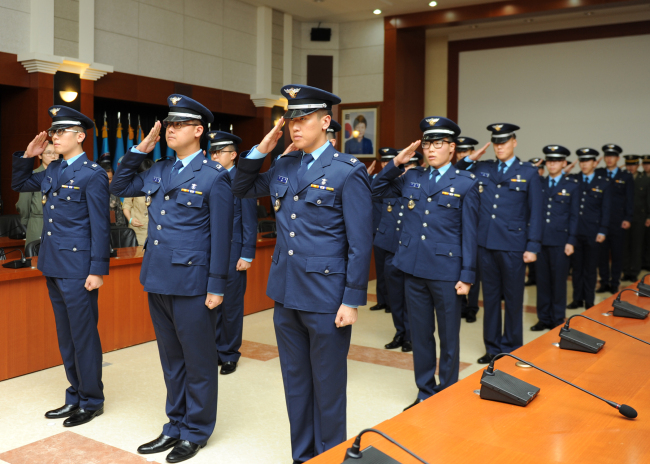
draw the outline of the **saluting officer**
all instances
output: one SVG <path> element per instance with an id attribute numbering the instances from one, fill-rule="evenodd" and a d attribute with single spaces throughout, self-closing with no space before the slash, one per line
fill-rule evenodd
<path id="1" fill-rule="evenodd" d="M 255 199 L 241 199 L 235 197 L 232 241 L 226 293 L 224 295 L 223 303 L 217 307 L 217 324 L 216 341 L 219 354 L 219 361 L 223 364 L 219 373 L 226 375 L 235 372 L 241 354 L 239 350 L 242 344 L 244 308 L 244 299 L 247 283 L 247 271 L 255 257 L 257 234 L 257 208 Z M 234 178 L 237 169 L 234 163 L 238 153 L 238 147 L 242 141 L 239 137 L 228 132 L 212 131 L 208 135 L 211 143 L 210 148 L 210 155 L 212 160 L 217 162 L 230 172 L 231 183 Z"/>
<path id="2" fill-rule="evenodd" d="M 617 293 L 623 268 L 623 253 L 626 230 L 630 228 L 634 213 L 634 180 L 632 175 L 626 170 L 619 169 L 617 165 L 622 148 L 614 144 L 607 144 L 602 147 L 607 168 L 599 168 L 595 170 L 597 175 L 606 176 L 610 182 L 610 188 L 611 204 L 617 206 L 610 209 L 610 220 L 608 228 L 608 233 L 605 240 L 600 247 L 599 267 L 600 281 L 600 286 L 595 293 L 602 293 L 606 292 Z M 611 269 L 610 266 L 610 253 L 611 255 Z"/>
<path id="3" fill-rule="evenodd" d="M 337 135 L 341 130 L 341 128 L 340 124 L 332 119 L 330 122 L 330 126 L 328 128 L 326 132 L 327 134 L 327 138 L 330 142 L 334 148 L 336 148 L 337 140 L 338 142 Z"/>
<path id="4" fill-rule="evenodd" d="M 402 222 L 404 212 L 401 208 L 401 202 L 399 196 L 383 198 L 382 216 L 374 240 L 373 245 L 385 251 L 384 275 L 386 280 L 386 287 L 396 333 L 392 341 L 385 345 L 385 349 L 395 349 L 401 347 L 404 352 L 412 351 L 411 335 L 404 291 L 404 273 L 394 265 L 394 260 L 398 247 L 398 241 L 403 227 Z M 380 148 L 382 168 L 389 162 L 393 160 L 398 153 L 396 149 L 388 147 Z"/>
<path id="5" fill-rule="evenodd" d="M 50 419 L 67 418 L 62 425 L 69 427 L 83 424 L 102 414 L 104 401 L 102 378 L 102 351 L 98 329 L 98 288 L 103 285 L 103 276 L 109 274 L 110 232 L 108 178 L 104 169 L 87 158 L 82 146 L 88 130 L 94 129 L 94 121 L 74 109 L 58 105 L 48 109 L 53 126 L 35 137 L 24 152 L 16 152 L 13 156 L 12 188 L 19 192 L 41 192 L 42 196 L 44 226 L 42 230 L 38 267 L 45 277 L 55 317 L 59 348 L 70 387 L 66 391 L 64 406 L 47 412 L 45 416 Z M 47 146 L 47 135 L 52 138 L 55 152 L 63 159 L 52 161 L 45 171 L 33 173 L 33 158 L 42 154 Z"/>
<path id="6" fill-rule="evenodd" d="M 577 241 L 578 223 L 580 208 L 580 188 L 577 179 L 565 177 L 563 170 L 567 165 L 566 157 L 570 155 L 570 150 L 560 145 L 547 145 L 542 149 L 546 156 L 545 164 L 550 176 L 542 179 L 542 190 L 544 201 L 544 215 L 542 241 L 542 249 L 535 264 L 537 269 L 537 308 L 538 322 L 530 328 L 533 332 L 554 328 L 564 322 L 567 302 L 567 291 L 566 284 L 569 271 L 570 259 Z"/>
<path id="7" fill-rule="evenodd" d="M 373 195 L 377 197 L 401 197 L 400 216 L 403 226 L 399 240 L 398 250 L 393 261 L 395 266 L 405 273 L 405 292 L 411 325 L 415 378 L 419 390 L 416 400 L 407 409 L 438 393 L 458 380 L 460 356 L 459 338 L 462 295 L 466 295 L 475 279 L 479 198 L 478 187 L 474 174 L 455 168 L 451 163 L 454 155 L 455 139 L 460 133 L 460 128 L 450 119 L 435 116 L 426 118 L 419 123 L 423 134 L 422 146 L 429 166 L 412 168 L 403 177 L 404 170 L 399 166 L 408 162 L 420 141 L 416 141 L 404 150 L 382 170 L 373 183 Z M 440 341 L 440 383 L 436 384 L 435 373 L 437 364 L 435 339 L 436 319 Z"/>
<path id="8" fill-rule="evenodd" d="M 384 309 L 388 313 L 392 312 L 387 292 L 385 270 L 386 252 L 383 248 L 373 245 L 374 262 L 376 274 L 376 289 L 377 303 L 368 309 L 374 311 Z M 373 211 L 372 215 L 373 227 L 373 244 L 380 225 L 384 207 L 382 199 L 373 197 L 372 202 Z M 380 165 L 382 169 L 387 165 L 391 158 L 384 159 L 384 155 L 389 153 L 392 149 L 388 147 L 379 148 L 380 160 Z M 368 169 L 368 172 L 371 182 L 376 178 L 377 174 L 371 175 L 376 162 L 374 161 Z"/>
<path id="9" fill-rule="evenodd" d="M 573 300 L 567 307 L 568 309 L 589 308 L 594 304 L 597 275 L 597 268 L 599 257 L 599 244 L 605 240 L 610 222 L 610 182 L 607 177 L 595 173 L 598 151 L 591 148 L 582 148 L 576 151 L 579 160 L 582 173 L 571 177 L 578 178 L 580 187 L 580 206 L 577 241 L 571 264 L 572 268 Z"/>
<path id="10" fill-rule="evenodd" d="M 634 207 L 633 218 L 630 229 L 627 230 L 625 236 L 623 270 L 623 280 L 630 281 L 636 281 L 641 270 L 642 260 L 644 249 L 644 238 L 646 231 L 646 227 L 650 226 L 650 178 L 644 170 L 639 171 L 639 162 L 641 158 L 639 155 L 625 155 L 625 166 L 627 170 L 634 177 Z"/>
<path id="11" fill-rule="evenodd" d="M 478 305 L 481 283 L 480 270 L 478 265 L 477 265 L 474 284 L 471 287 L 468 295 L 464 296 L 463 295 L 461 317 L 465 318 L 466 322 L 471 323 L 476 322 L 476 316 L 479 310 L 479 305 Z M 457 160 L 461 159 L 474 153 L 476 145 L 480 144 L 477 139 L 465 136 L 457 138 L 455 154 Z M 479 182 L 479 193 L 482 193 L 482 186 Z"/>
<path id="12" fill-rule="evenodd" d="M 139 447 L 137 452 L 144 454 L 161 452 L 174 447 L 166 458 L 168 462 L 181 462 L 194 456 L 205 446 L 214 429 L 216 421 L 218 385 L 218 354 L 215 339 L 217 312 L 212 310 L 222 303 L 228 280 L 233 218 L 233 199 L 228 171 L 219 164 L 204 157 L 202 147 L 207 146 L 207 125 L 213 121 L 213 115 L 206 107 L 186 96 L 173 94 L 168 97 L 169 113 L 164 122 L 167 145 L 177 153 L 175 158 L 158 162 L 149 170 L 138 174 L 138 167 L 160 140 L 161 123 L 157 121 L 145 139 L 125 155 L 110 186 L 111 194 L 128 197 L 145 196 L 145 203 L 149 209 L 148 233 L 140 278 L 148 297 L 150 312 L 156 335 L 167 392 L 166 413 L 169 419 L 158 438 Z"/>
<path id="13" fill-rule="evenodd" d="M 288 101 L 288 112 L 259 144 L 240 159 L 233 187 L 234 194 L 241 198 L 271 196 L 276 210 L 277 240 L 267 286 L 267 295 L 275 301 L 274 322 L 290 423 L 293 461 L 302 463 L 346 440 L 346 406 L 347 356 L 350 344 L 351 326 L 357 319 L 357 306 L 366 304 L 368 276 L 372 242 L 371 192 L 366 167 L 353 156 L 338 152 L 327 139 L 326 130 L 330 125 L 332 105 L 340 103 L 340 98 L 324 90 L 302 85 L 286 85 L 281 91 Z M 283 156 L 267 172 L 259 174 L 264 158 L 275 146 L 282 134 L 281 128 L 285 120 L 289 121 L 288 128 L 296 150 Z"/>
<path id="14" fill-rule="evenodd" d="M 513 124 L 501 123 L 488 126 L 497 160 L 476 162 L 485 152 L 489 143 L 480 150 L 458 162 L 456 167 L 472 169 L 483 184 L 479 217 L 479 266 L 482 278 L 485 314 L 484 323 L 484 340 L 487 353 L 476 362 L 487 365 L 498 353 L 509 353 L 523 345 L 523 302 L 526 264 L 534 262 L 541 248 L 542 222 L 542 197 L 540 177 L 536 167 L 527 162 L 520 161 L 514 154 L 517 143 L 515 132 L 519 127 Z M 502 322 L 501 309 L 502 294 L 505 300 L 505 321 Z"/>

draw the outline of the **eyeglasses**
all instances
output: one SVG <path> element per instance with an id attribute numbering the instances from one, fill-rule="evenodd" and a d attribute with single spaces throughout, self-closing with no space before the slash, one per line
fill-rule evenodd
<path id="1" fill-rule="evenodd" d="M 55 135 L 59 136 L 59 137 L 63 135 L 64 132 L 71 132 L 82 133 L 81 131 L 70 129 L 58 129 L 56 130 L 48 130 L 48 132 L 47 132 L 49 137 L 53 137 Z"/>
<path id="2" fill-rule="evenodd" d="M 58 156 L 58 154 L 56 152 L 52 151 L 45 151 L 47 152 L 43 152 L 43 156 L 59 157 Z"/>
<path id="3" fill-rule="evenodd" d="M 210 154 L 219 156 L 222 154 L 227 153 L 231 153 L 236 151 L 232 150 L 216 150 L 210 149 Z"/>
<path id="4" fill-rule="evenodd" d="M 163 126 L 166 128 L 173 127 L 174 130 L 179 130 L 183 128 L 185 126 L 199 126 L 200 124 L 189 123 L 186 121 L 176 121 L 172 122 L 168 121 L 163 121 Z"/>
<path id="5" fill-rule="evenodd" d="M 452 143 L 445 140 L 436 140 L 432 142 L 430 141 L 422 141 L 421 145 L 423 149 L 428 149 L 432 145 L 434 146 L 433 147 L 437 149 L 442 148 L 443 144 L 446 143 Z"/>

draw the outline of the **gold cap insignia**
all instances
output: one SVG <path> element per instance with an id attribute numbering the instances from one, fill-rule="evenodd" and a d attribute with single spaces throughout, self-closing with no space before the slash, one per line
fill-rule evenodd
<path id="1" fill-rule="evenodd" d="M 583 149 L 581 151 L 584 153 L 586 153 L 590 150 L 586 149 Z"/>
<path id="2" fill-rule="evenodd" d="M 462 141 L 463 143 L 465 139 L 463 138 L 459 138 L 458 141 L 462 143 Z"/>
<path id="3" fill-rule="evenodd" d="M 608 148 L 614 148 L 614 146 L 615 145 L 612 144 L 608 145 Z"/>
<path id="4" fill-rule="evenodd" d="M 503 125 L 499 124 L 495 125 L 493 127 L 496 131 L 500 131 L 502 129 Z"/>
<path id="5" fill-rule="evenodd" d="M 299 88 L 288 88 L 290 89 L 286 89 L 286 92 L 292 97 L 290 98 L 295 98 L 298 93 L 299 93 L 301 89 Z"/>
<path id="6" fill-rule="evenodd" d="M 430 118 L 426 120 L 428 122 L 430 126 L 434 126 L 439 120 L 439 118 Z"/>
<path id="7" fill-rule="evenodd" d="M 555 151 L 558 149 L 558 146 L 549 146 L 549 149 L 554 152 Z"/>
<path id="8" fill-rule="evenodd" d="M 211 139 L 214 139 L 216 135 L 215 133 L 210 133 L 209 136 Z"/>
<path id="9" fill-rule="evenodd" d="M 179 101 L 183 98 L 181 97 L 170 97 L 170 101 L 171 101 L 173 105 L 176 105 L 178 101 Z"/>
<path id="10" fill-rule="evenodd" d="M 52 116 L 56 116 L 58 112 L 59 112 L 61 108 L 51 108 L 50 111 L 52 115 Z"/>
<path id="11" fill-rule="evenodd" d="M 389 150 L 390 149 L 387 148 L 383 149 L 383 152 L 388 152 Z"/>

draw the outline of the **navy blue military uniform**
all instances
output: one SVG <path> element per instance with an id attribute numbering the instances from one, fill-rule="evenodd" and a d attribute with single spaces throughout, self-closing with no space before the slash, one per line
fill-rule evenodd
<path id="1" fill-rule="evenodd" d="M 475 282 L 472 286 L 468 295 L 463 295 L 461 307 L 461 316 L 471 323 L 476 321 L 476 315 L 479 310 L 479 297 L 481 284 L 480 269 L 477 265 Z M 470 137 L 463 136 L 456 139 L 456 148 L 455 152 L 458 159 L 461 159 L 469 153 L 475 151 L 475 146 L 479 144 L 478 140 Z M 479 193 L 482 193 L 482 187 L 479 183 Z"/>
<path id="2" fill-rule="evenodd" d="M 266 294 L 275 301 L 274 321 L 291 430 L 292 455 L 295 462 L 303 462 L 346 440 L 346 402 L 347 362 L 351 333 L 351 326 L 337 328 L 335 324 L 336 315 L 341 305 L 358 306 L 366 303 L 372 240 L 371 195 L 368 175 L 364 165 L 351 155 L 338 152 L 328 141 L 311 155 L 296 151 L 283 155 L 266 173 L 259 173 L 264 160 L 256 148 L 247 154 L 242 153 L 233 187 L 234 194 L 243 199 L 270 195 L 276 209 L 277 237 Z M 322 90 L 300 85 L 282 87 L 282 93 L 289 101 L 286 119 L 296 118 L 339 103 L 340 98 Z"/>
<path id="3" fill-rule="evenodd" d="M 12 188 L 19 192 L 41 192 L 43 205 L 43 227 L 38 263 L 38 268 L 45 277 L 55 317 L 59 347 L 70 388 L 66 389 L 65 405 L 74 405 L 86 411 L 102 411 L 104 400 L 102 377 L 102 348 L 97 328 L 98 318 L 98 289 L 90 291 L 85 289 L 85 282 L 89 275 L 109 275 L 110 231 L 108 177 L 103 168 L 88 159 L 84 153 L 68 160 L 54 160 L 44 172 L 32 173 L 34 160 L 22 157 L 25 152 L 16 152 L 13 156 Z M 78 126 L 86 130 L 94 129 L 94 122 L 74 109 L 63 106 L 53 106 L 48 110 L 53 122 L 50 131 Z"/>
<path id="4" fill-rule="evenodd" d="M 372 202 L 373 212 L 372 216 L 373 226 L 373 243 L 374 262 L 376 274 L 376 289 L 377 303 L 370 308 L 372 310 L 386 309 L 388 313 L 390 309 L 390 304 L 387 293 L 385 274 L 386 250 L 375 245 L 374 242 L 381 220 L 383 208 L 383 199 L 373 197 Z M 387 153 L 390 148 L 385 147 L 380 150 L 380 155 L 384 149 Z M 373 181 L 377 176 L 377 173 L 372 177 Z"/>
<path id="5" fill-rule="evenodd" d="M 410 319 L 416 384 L 419 390 L 416 403 L 428 398 L 456 382 L 459 374 L 460 350 L 459 336 L 461 316 L 461 297 L 454 288 L 459 281 L 471 284 L 475 282 L 479 198 L 478 183 L 474 174 L 457 169 L 450 163 L 437 170 L 432 167 L 417 167 L 405 172 L 392 161 L 380 173 L 373 183 L 373 196 L 385 198 L 401 197 L 400 216 L 403 226 L 398 242 L 399 246 L 393 264 L 405 274 L 406 299 Z M 460 128 L 450 119 L 439 117 L 430 117 L 423 120 L 420 125 L 425 142 L 446 138 L 453 139 L 460 133 Z M 437 367 L 435 338 L 436 320 L 440 342 L 440 383 L 436 384 L 435 373 Z"/>
<path id="6" fill-rule="evenodd" d="M 553 180 L 550 176 L 542 179 L 542 190 L 544 202 L 544 215 L 541 252 L 537 256 L 536 266 L 537 284 L 537 309 L 538 323 L 530 329 L 535 330 L 551 329 L 564 322 L 567 302 L 567 291 L 566 284 L 569 271 L 570 259 L 565 252 L 565 246 L 569 244 L 575 247 L 577 242 L 578 222 L 580 207 L 580 187 L 577 180 L 561 174 Z M 567 148 L 559 145 L 547 145 L 543 150 L 546 156 L 546 161 L 565 161 L 570 152 Z"/>
<path id="7" fill-rule="evenodd" d="M 402 199 L 396 198 L 383 198 L 381 218 L 374 237 L 373 246 L 385 252 L 384 270 L 386 282 L 386 288 L 396 333 L 392 341 L 384 347 L 391 350 L 406 345 L 406 351 L 411 351 L 411 336 L 404 291 L 404 273 L 394 265 L 394 258 L 398 248 L 398 241 L 401 234 L 404 211 L 400 208 Z M 386 147 L 380 149 L 382 162 L 391 162 L 398 153 L 394 148 Z"/>
<path id="8" fill-rule="evenodd" d="M 610 181 L 610 202 L 616 206 L 610 209 L 610 218 L 607 237 L 600 245 L 599 265 L 598 266 L 602 291 L 610 290 L 615 294 L 618 290 L 623 269 L 623 259 L 626 230 L 621 227 L 624 220 L 631 224 L 634 218 L 634 178 L 627 170 L 617 167 L 615 173 L 606 168 L 596 168 L 596 174 L 607 177 Z M 622 151 L 620 147 L 614 144 L 609 144 L 602 147 L 605 156 L 619 156 Z M 610 255 L 611 257 L 611 269 L 610 266 Z"/>
<path id="9" fill-rule="evenodd" d="M 244 299 L 247 282 L 247 271 L 237 271 L 237 264 L 240 259 L 250 262 L 255 258 L 257 233 L 257 208 L 255 199 L 242 199 L 234 197 L 233 225 L 232 240 L 226 290 L 222 304 L 215 309 L 217 316 L 216 342 L 220 361 L 224 363 L 237 363 L 241 355 L 240 350 L 242 343 L 244 308 Z M 237 149 L 243 140 L 229 132 L 212 131 L 208 134 L 211 144 L 211 150 L 218 150 L 233 146 Z M 229 171 L 231 183 L 234 179 L 237 169 L 234 165 Z"/>
<path id="10" fill-rule="evenodd" d="M 488 363 L 494 355 L 511 352 L 523 345 L 523 303 L 525 276 L 524 252 L 538 253 L 541 249 L 542 227 L 542 195 L 539 175 L 536 166 L 513 157 L 504 166 L 497 160 L 470 162 L 465 159 L 458 161 L 457 167 L 472 169 L 482 184 L 481 202 L 479 214 L 479 266 L 482 278 L 485 314 L 484 321 L 484 339 L 487 355 L 479 359 Z M 506 143 L 520 127 L 504 123 L 487 126 L 492 133 L 492 142 L 496 144 Z M 505 321 L 501 321 L 501 297 L 505 298 Z"/>
<path id="11" fill-rule="evenodd" d="M 582 306 L 583 301 L 587 309 L 593 306 L 595 297 L 595 288 L 597 277 L 597 268 L 599 257 L 599 244 L 596 240 L 599 234 L 607 236 L 610 222 L 610 211 L 611 203 L 609 178 L 593 172 L 590 180 L 585 180 L 584 174 L 577 174 L 571 177 L 579 179 L 580 193 L 580 208 L 577 241 L 571 263 L 573 272 L 573 301 L 569 308 L 574 309 Z M 579 160 L 595 160 L 599 153 L 595 149 L 583 148 L 576 151 Z"/>
<path id="12" fill-rule="evenodd" d="M 218 354 L 215 342 L 217 311 L 208 309 L 205 304 L 207 293 L 224 294 L 227 286 L 233 219 L 233 198 L 229 173 L 219 164 L 204 157 L 201 150 L 195 153 L 187 165 L 179 169 L 180 160 L 171 159 L 158 162 L 149 170 L 138 174 L 136 169 L 148 155 L 133 148 L 124 157 L 110 186 L 110 192 L 118 196 L 131 197 L 145 196 L 149 211 L 149 226 L 140 279 L 148 295 L 149 307 L 156 335 L 167 392 L 166 411 L 169 421 L 163 428 L 163 435 L 204 446 L 213 432 L 216 420 L 218 385 Z M 168 97 L 170 110 L 165 122 L 199 120 L 206 130 L 213 118 L 212 113 L 200 104 L 185 96 L 175 94 Z"/>

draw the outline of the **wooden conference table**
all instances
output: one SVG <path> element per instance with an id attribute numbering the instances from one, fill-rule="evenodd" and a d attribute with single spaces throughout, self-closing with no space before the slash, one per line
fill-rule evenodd
<path id="1" fill-rule="evenodd" d="M 495 367 L 541 389 L 537 397 L 525 407 L 483 400 L 474 391 L 479 389 L 482 369 L 417 406 L 375 427 L 385 433 L 429 463 L 545 463 L 650 463 L 650 346 L 582 318 L 573 318 L 570 327 L 606 341 L 605 346 L 596 354 L 558 349 L 553 343 L 559 342 L 559 327 L 516 350 L 513 354 L 616 403 L 630 405 L 638 411 L 638 417 L 631 421 L 607 404 L 535 369 L 516 367 L 514 359 L 506 357 L 497 361 Z M 650 317 L 644 320 L 602 316 L 612 309 L 613 296 L 582 314 L 650 342 Z M 419 463 L 413 458 L 375 433 L 365 433 L 361 442 L 362 450 L 372 445 L 404 464 Z M 348 441 L 311 460 L 308 464 L 340 464 L 353 440 Z M 650 298 L 639 297 L 626 291 L 621 299 L 650 310 Z M 580 312 L 567 310 L 568 317 Z"/>
<path id="2" fill-rule="evenodd" d="M 38 258 L 32 258 L 32 268 L 10 269 L 0 267 L 0 381 L 62 364 L 59 352 L 54 317 L 46 286 L 45 278 L 36 267 Z M 155 336 L 149 313 L 147 295 L 139 281 L 143 252 L 142 247 L 117 249 L 118 257 L 110 259 L 110 272 L 99 292 L 99 322 L 98 326 L 103 351 L 107 352 L 154 340 Z M 247 275 L 247 291 L 245 297 L 245 315 L 273 307 L 273 301 L 265 295 L 272 256 L 276 239 L 264 239 L 259 233 L 255 260 Z"/>

